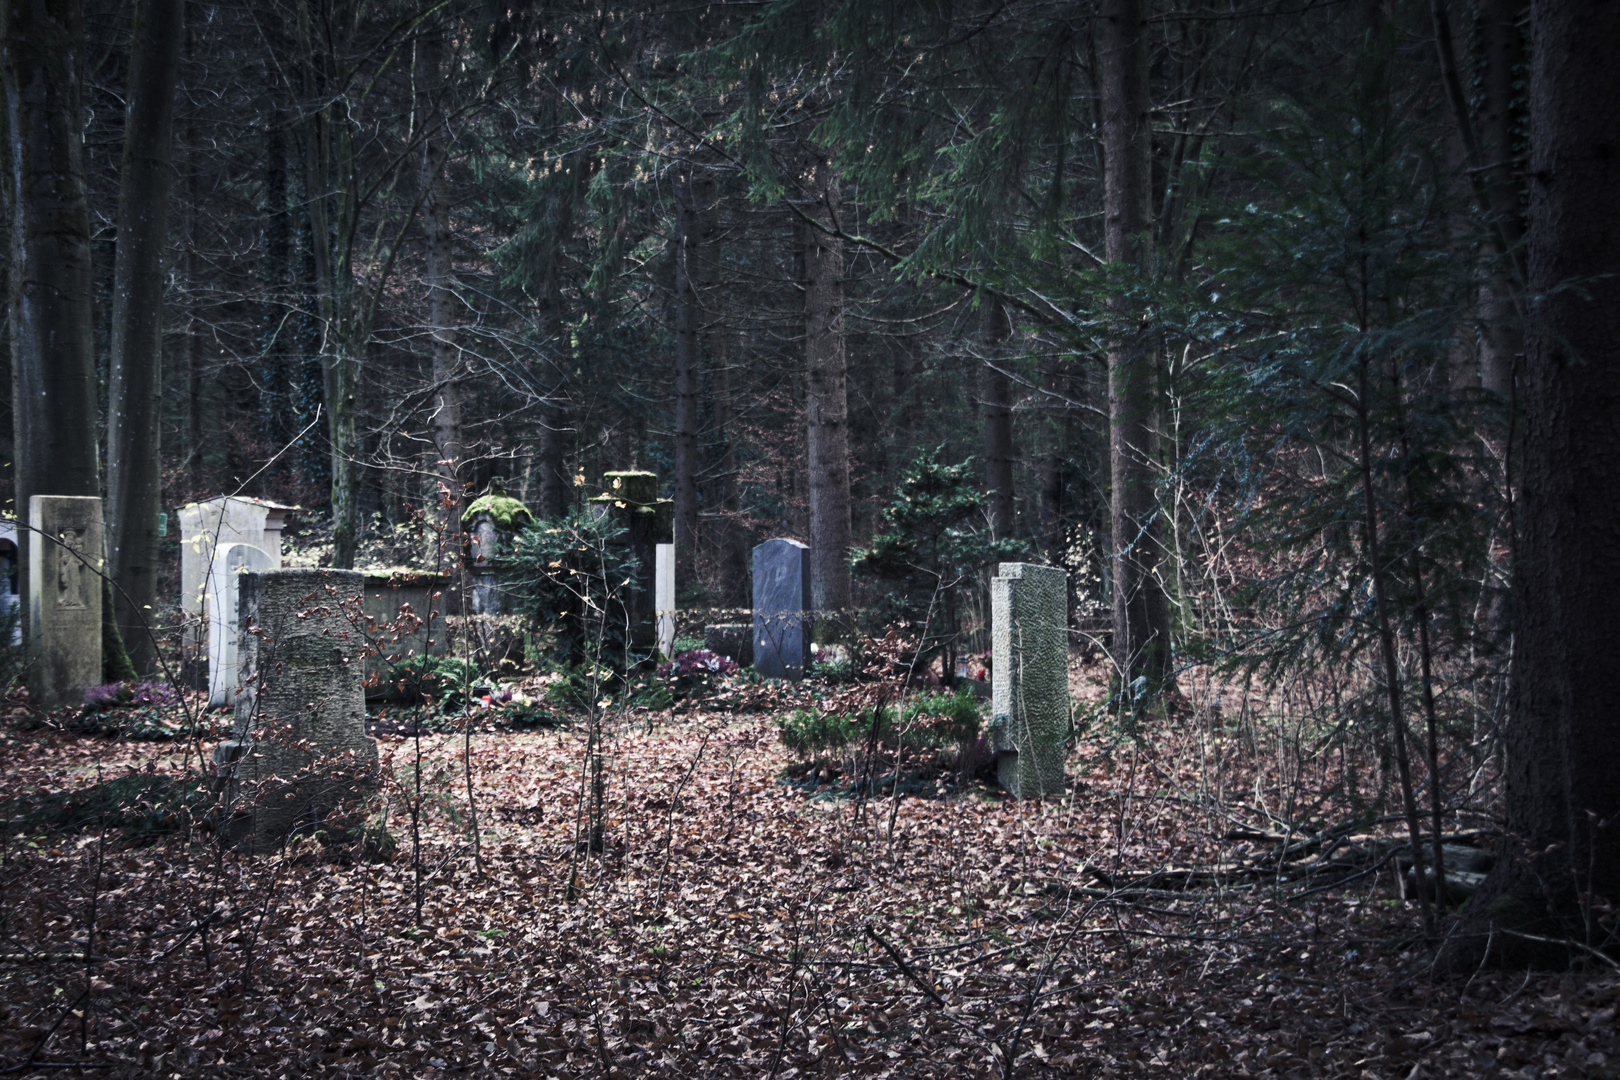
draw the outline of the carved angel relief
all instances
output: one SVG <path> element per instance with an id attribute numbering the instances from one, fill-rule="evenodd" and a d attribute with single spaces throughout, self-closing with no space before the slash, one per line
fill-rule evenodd
<path id="1" fill-rule="evenodd" d="M 58 584 L 57 607 L 61 609 L 83 609 L 89 606 L 89 573 L 86 561 L 85 529 L 64 529 L 59 531 L 58 537 L 60 544 L 57 549 L 58 563 Z"/>

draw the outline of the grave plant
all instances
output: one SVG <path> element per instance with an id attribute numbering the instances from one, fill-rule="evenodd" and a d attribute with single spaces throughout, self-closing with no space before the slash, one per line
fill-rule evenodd
<path id="1" fill-rule="evenodd" d="M 921 640 L 914 665 L 921 670 L 941 656 L 944 681 L 953 686 L 961 627 L 956 591 L 965 584 L 977 581 L 980 570 L 994 562 L 1024 559 L 1029 548 L 1022 540 L 991 536 L 974 458 L 952 465 L 941 461 L 941 448 L 923 451 L 902 474 L 894 499 L 885 509 L 871 546 L 852 553 L 852 568 L 875 584 L 880 592 L 876 613 L 883 622 L 902 619 L 919 627 Z"/>

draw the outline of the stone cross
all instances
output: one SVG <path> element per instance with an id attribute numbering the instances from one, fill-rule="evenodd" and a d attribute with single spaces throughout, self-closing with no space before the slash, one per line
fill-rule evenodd
<path id="1" fill-rule="evenodd" d="M 27 546 L 29 565 L 27 577 L 28 681 L 31 703 L 45 709 L 83 704 L 86 688 L 102 683 L 103 586 L 99 574 L 104 568 L 102 502 L 96 497 L 34 495 L 29 498 L 29 522 L 33 533 Z"/>
<path id="2" fill-rule="evenodd" d="M 1064 763 L 1070 723 L 1067 660 L 1067 579 L 1063 569 L 1027 563 L 1002 563 L 991 583 L 992 689 L 992 745 L 996 753 L 998 781 L 1017 799 L 1061 792 L 1065 786 Z"/>
<path id="3" fill-rule="evenodd" d="M 673 659 L 675 638 L 676 580 L 675 546 L 671 543 L 660 543 L 655 546 L 656 571 L 655 576 L 655 604 L 657 627 L 658 648 L 665 658 Z"/>
<path id="4" fill-rule="evenodd" d="M 239 578 L 241 690 L 236 694 L 233 736 L 214 751 L 225 789 L 224 840 L 256 854 L 277 850 L 295 828 L 320 823 L 335 810 L 355 803 L 377 790 L 379 765 L 376 742 L 366 736 L 363 681 L 365 638 L 357 624 L 363 620 L 363 577 L 359 572 L 299 568 L 243 573 Z"/>
<path id="5" fill-rule="evenodd" d="M 239 585 L 241 574 L 273 569 L 268 553 L 248 544 L 234 542 L 218 550 L 205 585 L 205 596 L 208 621 L 208 661 L 210 706 L 234 705 L 239 680 Z"/>
<path id="6" fill-rule="evenodd" d="M 796 680 L 802 677 L 809 661 L 810 631 L 810 547 L 796 540 L 775 538 L 753 548 L 753 649 L 755 670 L 766 676 Z"/>

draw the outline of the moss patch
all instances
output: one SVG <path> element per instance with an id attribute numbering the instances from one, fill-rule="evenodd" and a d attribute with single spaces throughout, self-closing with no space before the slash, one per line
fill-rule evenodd
<path id="1" fill-rule="evenodd" d="M 515 532 L 533 522 L 534 518 L 529 509 L 519 500 L 503 494 L 490 493 L 482 496 L 468 506 L 460 519 L 464 527 L 470 526 L 473 520 L 480 514 L 489 514 L 498 530 L 505 532 Z"/>

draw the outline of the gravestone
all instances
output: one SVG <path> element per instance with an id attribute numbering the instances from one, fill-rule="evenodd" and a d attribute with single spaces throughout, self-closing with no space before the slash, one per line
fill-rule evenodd
<path id="1" fill-rule="evenodd" d="M 747 623 L 708 624 L 704 629 L 704 649 L 716 654 L 729 657 L 744 667 L 752 666 L 754 658 L 753 647 L 753 626 Z"/>
<path id="2" fill-rule="evenodd" d="M 996 753 L 998 781 L 1016 798 L 1026 798 L 1061 792 L 1065 787 L 1064 764 L 1069 725 L 1066 574 L 1062 569 L 1027 563 L 1002 563 L 991 582 L 992 636 L 992 746 Z"/>
<path id="3" fill-rule="evenodd" d="M 625 529 L 623 542 L 629 546 L 634 568 L 629 585 L 618 590 L 629 630 L 629 646 L 634 651 L 645 655 L 658 647 L 656 549 L 658 544 L 673 544 L 673 501 L 658 497 L 657 474 L 644 471 L 604 472 L 604 493 L 589 500 L 596 512 L 607 514 Z"/>
<path id="4" fill-rule="evenodd" d="M 210 573 L 204 584 L 208 628 L 209 702 L 211 707 L 233 705 L 239 684 L 239 585 L 241 574 L 271 569 L 270 558 L 266 552 L 247 544 L 236 543 L 227 545 L 217 551 Z"/>
<path id="5" fill-rule="evenodd" d="M 676 598 L 675 571 L 675 546 L 671 543 L 660 543 L 655 545 L 655 601 L 658 648 L 664 657 L 672 659 L 674 655 Z"/>
<path id="6" fill-rule="evenodd" d="M 329 814 L 374 792 L 378 781 L 378 755 L 375 741 L 366 736 L 363 682 L 365 640 L 355 623 L 362 617 L 364 578 L 359 572 L 297 568 L 246 573 L 239 576 L 239 664 L 242 686 L 236 697 L 233 736 L 214 751 L 226 792 L 225 841 L 257 854 L 278 849 L 294 828 L 321 822 Z"/>
<path id="7" fill-rule="evenodd" d="M 238 496 L 222 496 L 181 506 L 176 513 L 180 528 L 182 643 L 181 681 L 187 686 L 208 687 L 209 681 L 207 636 L 208 622 L 206 588 L 215 558 L 225 548 L 233 544 L 247 544 L 267 554 L 271 568 L 281 567 L 281 536 L 288 513 L 298 509 L 269 501 Z"/>
<path id="8" fill-rule="evenodd" d="M 407 687 L 388 677 L 395 662 L 428 655 L 441 656 L 448 652 L 448 626 L 443 611 L 443 595 L 449 584 L 449 575 L 405 569 L 364 569 L 364 610 L 367 636 L 376 653 L 365 658 L 365 693 L 367 700 L 390 700 L 405 694 Z"/>
<path id="9" fill-rule="evenodd" d="M 753 669 L 766 676 L 796 680 L 802 677 L 809 661 L 810 634 L 810 547 L 798 541 L 777 537 L 753 548 Z"/>
<path id="10" fill-rule="evenodd" d="M 22 645 L 23 639 L 20 617 L 21 598 L 19 594 L 19 561 L 16 524 L 0 520 L 0 627 L 9 621 L 11 628 L 9 639 L 13 646 Z"/>
<path id="11" fill-rule="evenodd" d="M 102 683 L 103 588 L 98 572 L 104 568 L 102 503 L 98 497 L 35 495 L 29 498 L 29 523 L 33 531 L 28 548 L 29 570 L 26 574 L 30 703 L 46 709 L 83 704 L 85 689 Z"/>

